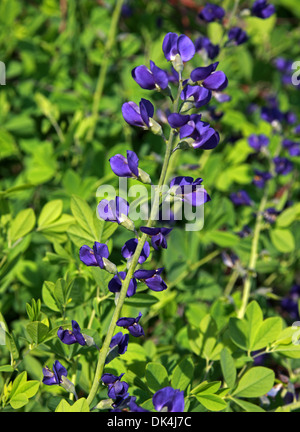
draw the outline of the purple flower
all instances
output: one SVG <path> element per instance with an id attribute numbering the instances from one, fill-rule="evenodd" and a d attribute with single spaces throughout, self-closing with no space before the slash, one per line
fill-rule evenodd
<path id="1" fill-rule="evenodd" d="M 124 120 L 129 124 L 133 126 L 141 127 L 145 129 L 150 129 L 150 118 L 152 118 L 154 114 L 154 108 L 151 102 L 147 100 L 142 98 L 139 104 L 139 106 L 135 103 L 131 101 L 123 104 L 122 108 L 122 112 Z"/>
<path id="2" fill-rule="evenodd" d="M 221 257 L 223 262 L 226 267 L 231 268 L 235 268 L 238 266 L 239 262 L 239 258 L 236 254 L 232 253 L 229 254 L 225 252 L 222 252 Z"/>
<path id="3" fill-rule="evenodd" d="M 277 218 L 277 217 L 281 212 L 276 210 L 275 208 L 271 207 L 269 208 L 267 208 L 263 213 L 264 219 L 271 224 L 275 223 Z"/>
<path id="4" fill-rule="evenodd" d="M 57 333 L 58 336 L 61 341 L 66 344 L 69 345 L 76 343 L 78 343 L 83 346 L 87 344 L 84 337 L 81 332 L 81 330 L 77 322 L 73 320 L 72 321 L 72 331 L 68 330 L 64 330 L 61 326 L 59 329 Z"/>
<path id="5" fill-rule="evenodd" d="M 141 88 L 151 90 L 158 88 L 159 89 L 166 89 L 168 85 L 169 80 L 168 79 L 168 74 L 163 70 L 156 66 L 154 62 L 150 60 L 150 71 L 146 66 L 142 65 L 137 67 L 132 70 L 132 76 L 135 81 L 139 84 Z"/>
<path id="6" fill-rule="evenodd" d="M 275 59 L 274 63 L 276 68 L 282 73 L 287 74 L 287 73 L 290 74 L 292 69 L 292 66 L 293 62 L 289 60 L 285 59 L 281 57 L 279 57 Z"/>
<path id="7" fill-rule="evenodd" d="M 263 107 L 261 110 L 261 118 L 266 121 L 270 123 L 277 122 L 275 121 L 280 122 L 284 120 L 284 116 L 282 112 L 276 107 Z"/>
<path id="8" fill-rule="evenodd" d="M 249 236 L 252 232 L 251 228 L 249 226 L 245 225 L 238 233 L 237 231 L 237 235 L 241 238 L 245 238 Z"/>
<path id="9" fill-rule="evenodd" d="M 249 206 L 251 206 L 252 203 L 251 199 L 246 191 L 242 190 L 236 193 L 232 193 L 230 194 L 230 198 L 233 203 L 238 206 L 244 205 Z"/>
<path id="10" fill-rule="evenodd" d="M 297 116 L 294 112 L 290 111 L 289 111 L 285 113 L 284 116 L 286 122 L 291 125 L 295 124 L 297 121 Z"/>
<path id="11" fill-rule="evenodd" d="M 195 180 L 191 177 L 178 176 L 172 179 L 170 183 L 170 188 L 173 188 L 176 196 L 180 198 L 184 201 L 195 207 L 195 206 L 199 206 L 211 200 L 211 199 L 207 192 L 201 185 L 203 180 L 200 177 Z"/>
<path id="12" fill-rule="evenodd" d="M 136 397 L 135 396 L 131 396 L 129 400 L 128 405 L 130 412 L 149 412 L 149 411 L 137 405 L 135 401 L 136 401 Z"/>
<path id="13" fill-rule="evenodd" d="M 106 199 L 101 200 L 97 208 L 99 217 L 106 221 L 115 222 L 120 224 L 126 220 L 129 212 L 129 203 L 124 199 L 120 197 L 116 196 L 114 200 L 109 201 Z"/>
<path id="14" fill-rule="evenodd" d="M 297 125 L 294 129 L 294 133 L 297 134 L 299 134 L 300 132 L 300 125 Z"/>
<path id="15" fill-rule="evenodd" d="M 142 316 L 141 311 L 138 316 L 139 317 L 134 318 L 126 317 L 119 318 L 116 324 L 117 325 L 121 327 L 125 328 L 129 331 L 131 335 L 135 337 L 144 336 L 144 331 L 142 327 L 138 322 Z"/>
<path id="16" fill-rule="evenodd" d="M 282 142 L 282 146 L 286 149 L 288 150 L 290 156 L 300 156 L 300 143 L 288 139 L 284 139 Z"/>
<path id="17" fill-rule="evenodd" d="M 274 5 L 270 4 L 267 3 L 267 0 L 256 0 L 253 5 L 252 8 L 252 14 L 257 17 L 264 19 L 266 19 L 268 18 L 275 13 L 275 9 Z"/>
<path id="18" fill-rule="evenodd" d="M 129 335 L 127 334 L 125 335 L 121 332 L 119 332 L 111 339 L 110 348 L 114 348 L 114 347 L 118 346 L 118 352 L 120 355 L 125 353 L 127 350 L 129 339 Z"/>
<path id="19" fill-rule="evenodd" d="M 134 396 L 129 396 L 125 398 L 117 397 L 115 401 L 112 405 L 115 408 L 110 412 L 149 412 L 148 410 L 144 409 L 136 404 L 136 397 Z"/>
<path id="20" fill-rule="evenodd" d="M 198 16 L 203 20 L 207 22 L 212 22 L 218 20 L 222 20 L 225 15 L 225 12 L 223 8 L 217 5 L 209 3 L 207 3 L 201 11 Z"/>
<path id="21" fill-rule="evenodd" d="M 181 99 L 185 101 L 193 102 L 195 107 L 198 108 L 206 104 L 211 100 L 212 96 L 212 92 L 204 87 L 196 86 L 186 85 L 182 91 L 181 94 Z"/>
<path id="22" fill-rule="evenodd" d="M 276 157 L 272 159 L 275 165 L 275 169 L 276 173 L 282 175 L 286 175 L 290 173 L 293 169 L 293 164 L 289 159 L 282 157 Z"/>
<path id="23" fill-rule="evenodd" d="M 167 410 L 167 412 L 184 412 L 184 392 L 177 389 L 176 390 L 169 386 L 159 390 L 154 394 L 152 399 L 153 405 L 156 411 L 163 411 Z"/>
<path id="24" fill-rule="evenodd" d="M 129 259 L 134 255 L 136 248 L 138 244 L 138 240 L 136 238 L 132 238 L 125 243 L 121 250 L 122 255 L 125 259 Z M 150 252 L 150 247 L 148 242 L 145 242 L 142 251 L 138 260 L 138 263 L 142 264 L 146 261 L 149 256 Z"/>
<path id="25" fill-rule="evenodd" d="M 62 376 L 67 376 L 67 371 L 65 367 L 57 360 L 56 360 L 53 365 L 53 372 L 46 366 L 43 370 L 43 374 L 44 376 L 42 382 L 47 385 L 59 385 L 63 382 L 62 380 Z"/>
<path id="26" fill-rule="evenodd" d="M 122 281 L 125 280 L 126 276 L 126 272 L 120 272 L 112 278 L 109 282 L 108 284 L 108 288 L 110 292 L 116 293 L 120 292 L 120 291 L 122 287 Z M 137 284 L 136 279 L 132 278 L 129 283 L 128 289 L 126 295 L 126 297 L 130 297 L 134 295 L 136 292 Z"/>
<path id="27" fill-rule="evenodd" d="M 122 17 L 128 18 L 132 16 L 133 12 L 133 10 L 131 6 L 130 5 L 125 3 L 125 4 L 122 5 L 121 12 Z"/>
<path id="28" fill-rule="evenodd" d="M 203 50 L 207 53 L 208 58 L 212 60 L 216 57 L 218 56 L 220 49 L 219 45 L 216 45 L 212 43 L 208 37 L 202 36 L 195 41 L 195 46 L 196 52 Z"/>
<path id="29" fill-rule="evenodd" d="M 146 234 L 151 237 L 151 243 L 154 249 L 159 250 L 159 246 L 166 249 L 167 247 L 167 242 L 166 237 L 172 230 L 172 228 L 163 228 L 165 227 L 160 228 L 144 227 L 140 227 L 140 231 Z"/>
<path id="30" fill-rule="evenodd" d="M 97 242 L 95 242 L 92 250 L 89 246 L 85 245 L 82 246 L 79 251 L 79 255 L 80 259 L 85 265 L 90 266 L 98 266 L 102 269 L 106 268 L 104 263 L 103 258 L 107 258 L 109 257 L 109 253 L 107 245 Z"/>
<path id="31" fill-rule="evenodd" d="M 216 70 L 220 62 L 216 62 L 208 66 L 200 67 L 193 70 L 190 75 L 190 79 L 194 82 L 200 84 L 208 90 L 219 91 L 224 90 L 228 85 L 228 79 L 223 71 L 216 71 Z"/>
<path id="32" fill-rule="evenodd" d="M 135 178 L 139 178 L 139 173 L 138 166 L 139 160 L 135 152 L 127 150 L 127 160 L 123 155 L 119 154 L 114 156 L 109 160 L 112 171 L 118 176 L 122 177 Z"/>
<path id="33" fill-rule="evenodd" d="M 294 61 L 280 57 L 275 59 L 274 64 L 277 69 L 281 74 L 281 82 L 285 85 L 291 85 L 292 83 L 293 65 Z"/>
<path id="34" fill-rule="evenodd" d="M 167 289 L 167 285 L 166 284 L 163 280 L 160 275 L 164 268 L 160 268 L 156 270 L 145 270 L 141 269 L 136 271 L 135 270 L 134 277 L 144 282 L 148 287 L 150 289 L 157 292 L 160 291 Z"/>
<path id="35" fill-rule="evenodd" d="M 234 27 L 230 29 L 228 33 L 228 41 L 233 43 L 236 45 L 240 45 L 248 41 L 249 38 L 246 32 L 242 29 L 238 27 Z"/>
<path id="36" fill-rule="evenodd" d="M 213 95 L 216 100 L 220 103 L 228 102 L 231 101 L 231 96 L 230 96 L 227 94 L 217 92 L 213 92 Z"/>
<path id="37" fill-rule="evenodd" d="M 251 147 L 257 151 L 261 151 L 263 147 L 266 147 L 269 143 L 269 138 L 266 136 L 262 134 L 257 135 L 253 134 L 248 137 L 248 142 L 250 146 Z"/>
<path id="38" fill-rule="evenodd" d="M 265 351 L 261 350 L 257 350 L 259 351 L 255 351 L 251 352 L 251 355 L 253 359 L 254 365 L 255 366 L 261 366 L 265 365 L 266 361 L 268 357 L 268 354 L 264 354 L 258 355 L 260 352 L 262 353 Z"/>
<path id="39" fill-rule="evenodd" d="M 173 113 L 168 116 L 168 122 L 172 128 L 180 128 L 180 139 L 191 138 L 195 141 L 191 144 L 194 149 L 200 148 L 204 150 L 209 149 L 213 149 L 218 145 L 220 138 L 218 132 L 213 129 L 209 124 L 209 123 L 201 121 L 201 115 L 199 114 L 185 115 Z"/>
<path id="40" fill-rule="evenodd" d="M 270 180 L 272 177 L 272 175 L 268 172 L 263 172 L 258 170 L 254 170 L 254 174 L 253 184 L 258 187 L 262 189 L 265 185 L 266 181 Z"/>
<path id="41" fill-rule="evenodd" d="M 104 384 L 108 386 L 108 396 L 113 399 L 120 398 L 124 399 L 128 396 L 128 392 L 129 384 L 125 382 L 121 382 L 122 376 L 123 378 L 124 373 L 119 376 L 116 376 L 112 374 L 106 373 L 102 375 L 101 379 Z"/>
<path id="42" fill-rule="evenodd" d="M 171 32 L 166 34 L 164 38 L 162 47 L 165 57 L 169 61 L 174 61 L 177 54 L 179 54 L 183 62 L 191 60 L 195 54 L 195 47 L 192 41 L 187 36 L 183 35 L 178 36 L 176 33 Z"/>

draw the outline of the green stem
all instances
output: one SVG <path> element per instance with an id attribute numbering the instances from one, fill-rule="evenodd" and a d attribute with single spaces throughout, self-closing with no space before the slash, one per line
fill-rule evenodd
<path id="1" fill-rule="evenodd" d="M 140 238 L 125 279 L 122 284 L 122 286 L 116 306 L 103 344 L 100 351 L 93 384 L 87 399 L 88 404 L 91 405 L 98 389 L 99 384 L 104 368 L 107 355 L 109 351 L 111 340 L 115 331 L 116 323 L 119 318 L 126 296 L 129 284 L 137 267 L 139 258 L 147 238 L 147 234 L 143 234 Z M 156 218 L 157 213 L 159 206 L 162 188 L 165 180 L 168 167 L 174 144 L 175 130 L 171 128 L 169 139 L 166 143 L 166 150 L 161 173 L 157 190 L 155 192 L 154 200 L 151 212 L 150 217 L 147 223 L 147 227 L 151 227 Z M 178 108 L 179 99 L 182 87 L 182 80 L 180 80 L 177 96 L 174 102 L 174 112 L 177 112 Z"/>
<path id="2" fill-rule="evenodd" d="M 108 36 L 102 57 L 102 61 L 94 95 L 92 109 L 92 123 L 87 136 L 87 141 L 91 142 L 93 138 L 97 122 L 99 106 L 100 102 L 102 96 L 110 60 L 110 54 L 114 45 L 117 26 L 121 12 L 122 5 L 124 0 L 117 0 L 113 13 L 110 27 Z"/>
<path id="3" fill-rule="evenodd" d="M 231 293 L 239 276 L 239 273 L 237 271 L 233 271 L 230 277 L 224 292 L 224 295 L 228 297 Z"/>
<path id="4" fill-rule="evenodd" d="M 248 270 L 255 271 L 256 264 L 258 255 L 258 248 L 259 238 L 262 226 L 263 220 L 263 212 L 266 206 L 267 201 L 268 197 L 268 187 L 266 187 L 265 191 L 260 203 L 257 215 L 252 244 L 251 251 L 250 259 L 249 261 Z M 252 275 L 248 272 L 245 278 L 244 283 L 242 303 L 241 307 L 238 313 L 238 318 L 243 319 L 249 300 L 252 282 Z"/>
<path id="5" fill-rule="evenodd" d="M 213 259 L 220 254 L 220 250 L 217 250 L 212 252 L 200 260 L 193 264 L 186 270 L 178 276 L 176 280 L 167 285 L 169 286 L 167 287 L 171 288 L 179 283 L 183 280 L 188 276 L 190 275 L 190 273 L 196 270 L 200 267 Z"/>

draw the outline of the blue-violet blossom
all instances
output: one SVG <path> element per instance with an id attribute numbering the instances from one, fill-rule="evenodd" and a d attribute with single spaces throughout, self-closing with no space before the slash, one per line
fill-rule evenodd
<path id="1" fill-rule="evenodd" d="M 169 386 L 166 387 L 159 390 L 154 394 L 152 399 L 153 405 L 156 411 L 162 412 L 166 411 L 167 412 L 184 412 L 184 392 L 178 389 L 174 389 Z"/>
<path id="2" fill-rule="evenodd" d="M 142 327 L 139 323 L 140 318 L 142 317 L 142 313 L 140 312 L 137 318 L 124 317 L 120 318 L 116 323 L 116 325 L 124 328 L 128 330 L 132 336 L 136 337 L 143 336 L 144 336 L 144 331 Z"/>
<path id="3" fill-rule="evenodd" d="M 71 331 L 67 329 L 65 331 L 61 326 L 59 329 L 57 333 L 58 336 L 61 341 L 66 344 L 69 345 L 76 343 L 78 343 L 83 346 L 86 345 L 86 342 L 79 325 L 75 320 L 72 320 L 72 331 Z"/>

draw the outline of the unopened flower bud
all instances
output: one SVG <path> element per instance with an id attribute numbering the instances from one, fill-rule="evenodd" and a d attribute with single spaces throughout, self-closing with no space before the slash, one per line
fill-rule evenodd
<path id="1" fill-rule="evenodd" d="M 180 75 L 183 70 L 184 66 L 181 56 L 180 55 L 180 54 L 176 54 L 175 58 L 172 62 L 174 68 Z"/>
<path id="2" fill-rule="evenodd" d="M 64 376 L 61 377 L 61 382 L 60 384 L 67 392 L 72 393 L 75 397 L 77 400 L 77 396 L 74 384 L 67 378 Z"/>
<path id="3" fill-rule="evenodd" d="M 147 173 L 141 169 L 139 167 L 138 172 L 139 172 L 139 176 L 138 178 L 142 183 L 147 184 L 152 184 L 151 179 L 148 173 Z"/>
<path id="4" fill-rule="evenodd" d="M 116 265 L 107 259 L 102 257 L 104 265 L 104 269 L 108 272 L 112 274 L 117 274 L 118 272 Z"/>
<path id="5" fill-rule="evenodd" d="M 120 225 L 124 227 L 130 231 L 136 232 L 135 231 L 135 227 L 133 222 L 130 218 L 126 217 L 124 218 L 122 217 L 120 224 Z M 122 216 L 124 216 L 123 214 Z"/>
<path id="6" fill-rule="evenodd" d="M 150 128 L 151 132 L 155 134 L 156 135 L 162 135 L 163 133 L 161 125 L 158 123 L 152 118 L 150 120 Z"/>
<path id="7" fill-rule="evenodd" d="M 102 410 L 111 409 L 112 407 L 113 401 L 114 400 L 110 398 L 110 399 L 101 400 L 96 406 L 95 408 L 98 409 Z"/>

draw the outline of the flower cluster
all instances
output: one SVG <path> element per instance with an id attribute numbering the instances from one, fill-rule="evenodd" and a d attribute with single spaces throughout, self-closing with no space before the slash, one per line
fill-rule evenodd
<path id="1" fill-rule="evenodd" d="M 129 387 L 128 383 L 121 380 L 124 375 L 123 372 L 120 376 L 116 376 L 110 373 L 104 373 L 101 378 L 103 384 L 107 386 L 108 391 L 107 393 L 109 398 L 113 399 L 112 406 L 112 412 L 120 412 L 130 410 L 130 412 L 146 412 L 149 411 L 141 407 L 136 404 L 136 397 L 130 396 L 128 391 Z M 152 397 L 152 401 L 155 411 L 161 412 L 165 411 L 170 412 L 184 412 L 184 392 L 168 386 L 157 391 Z"/>

